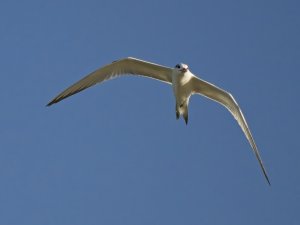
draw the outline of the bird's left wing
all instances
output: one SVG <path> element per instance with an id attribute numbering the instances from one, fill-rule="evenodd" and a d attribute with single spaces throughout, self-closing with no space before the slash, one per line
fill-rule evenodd
<path id="1" fill-rule="evenodd" d="M 55 97 L 55 98 L 46 105 L 49 106 L 62 100 L 81 91 L 98 83 L 114 78 L 118 76 L 127 74 L 144 76 L 150 78 L 159 80 L 170 84 L 172 81 L 171 73 L 172 75 L 172 68 L 167 67 L 149 62 L 142 60 L 130 57 L 115 61 L 114 62 L 103 67 L 91 73 L 68 88 Z"/>
<path id="2" fill-rule="evenodd" d="M 245 118 L 241 110 L 236 101 L 231 94 L 212 84 L 199 78 L 194 76 L 193 78 L 192 76 L 191 84 L 193 88 L 193 93 L 195 94 L 199 94 L 217 102 L 221 104 L 227 108 L 231 113 L 237 121 L 243 131 L 251 146 L 259 163 L 265 177 L 268 183 L 270 184 L 270 182 L 266 171 L 264 167 L 263 162 L 260 156 L 258 149 L 256 145 Z"/>

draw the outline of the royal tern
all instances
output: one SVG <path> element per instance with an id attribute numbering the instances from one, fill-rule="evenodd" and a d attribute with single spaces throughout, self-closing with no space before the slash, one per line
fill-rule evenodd
<path id="1" fill-rule="evenodd" d="M 270 185 L 270 182 L 258 150 L 252 135 L 242 112 L 236 101 L 230 93 L 208 82 L 197 77 L 192 73 L 190 71 L 188 65 L 181 63 L 177 64 L 174 69 L 172 68 L 130 57 L 115 61 L 110 64 L 106 65 L 91 73 L 68 88 L 62 92 L 46 105 L 49 106 L 62 100 L 83 90 L 96 84 L 119 76 L 128 74 L 142 76 L 155 79 L 172 85 L 174 94 L 176 101 L 176 117 L 178 120 L 181 115 L 184 119 L 186 124 L 188 123 L 188 106 L 191 95 L 195 94 L 199 94 L 217 102 L 226 107 L 237 121 L 249 142 L 267 181 Z"/>

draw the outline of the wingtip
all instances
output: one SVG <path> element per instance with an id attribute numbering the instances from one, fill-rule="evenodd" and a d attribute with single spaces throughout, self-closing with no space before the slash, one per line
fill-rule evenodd
<path id="1" fill-rule="evenodd" d="M 271 186 L 270 180 L 269 179 L 267 175 L 265 173 L 265 177 L 267 181 L 269 186 Z"/>
<path id="2" fill-rule="evenodd" d="M 268 175 L 266 170 L 263 165 L 263 164 L 261 160 L 261 167 L 265 178 L 269 185 L 270 187 L 271 185 L 271 183 Z"/>
<path id="3" fill-rule="evenodd" d="M 48 107 L 58 102 L 55 100 L 50 101 L 46 106 L 47 107 Z"/>

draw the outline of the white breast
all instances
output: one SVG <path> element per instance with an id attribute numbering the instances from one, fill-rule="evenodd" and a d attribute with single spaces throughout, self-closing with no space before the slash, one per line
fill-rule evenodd
<path id="1" fill-rule="evenodd" d="M 176 98 L 177 102 L 181 102 L 186 100 L 191 95 L 191 91 L 190 82 L 189 82 L 193 76 L 193 74 L 189 71 L 188 71 L 185 73 L 184 74 L 178 71 L 174 71 L 174 72 L 172 75 L 172 79 L 173 91 Z"/>

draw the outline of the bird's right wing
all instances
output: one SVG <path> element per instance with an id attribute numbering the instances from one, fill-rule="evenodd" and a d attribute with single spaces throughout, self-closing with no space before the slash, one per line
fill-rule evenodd
<path id="1" fill-rule="evenodd" d="M 144 76 L 147 77 L 171 84 L 172 80 L 171 74 L 173 69 L 169 67 L 167 67 L 149 62 L 134 58 L 130 57 L 115 61 L 114 62 L 103 67 L 91 73 L 68 88 L 55 97 L 55 98 L 46 105 L 49 106 L 62 100 L 81 91 L 98 83 L 114 78 L 118 76 L 127 74 Z"/>

